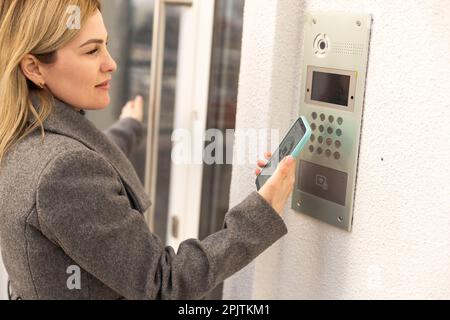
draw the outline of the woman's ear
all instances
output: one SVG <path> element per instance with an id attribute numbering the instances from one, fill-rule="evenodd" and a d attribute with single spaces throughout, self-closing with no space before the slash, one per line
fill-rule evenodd
<path id="1" fill-rule="evenodd" d="M 20 64 L 21 68 L 22 71 L 26 78 L 31 81 L 36 85 L 42 88 L 43 88 L 45 84 L 45 80 L 41 71 L 39 62 L 37 58 L 31 54 L 27 54 L 22 60 Z"/>

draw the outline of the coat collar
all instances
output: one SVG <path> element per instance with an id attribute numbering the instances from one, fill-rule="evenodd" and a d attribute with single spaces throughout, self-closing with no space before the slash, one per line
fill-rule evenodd
<path id="1" fill-rule="evenodd" d="M 110 163 L 115 168 L 131 196 L 138 206 L 143 214 L 151 204 L 147 195 L 131 163 L 115 143 L 114 143 L 101 131 L 94 126 L 84 115 L 84 111 L 79 112 L 69 105 L 54 97 L 55 102 L 53 111 L 44 122 L 44 130 L 72 138 L 80 142 L 90 149 L 102 154 Z M 31 100 L 36 110 L 41 106 L 39 100 L 36 95 L 31 95 Z"/>

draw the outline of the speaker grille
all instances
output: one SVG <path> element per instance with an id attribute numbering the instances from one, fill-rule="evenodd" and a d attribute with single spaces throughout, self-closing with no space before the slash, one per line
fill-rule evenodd
<path id="1" fill-rule="evenodd" d="M 333 43 L 335 42 L 332 43 L 332 51 L 334 54 L 345 55 L 353 55 L 362 56 L 364 48 L 363 44 L 358 43 L 342 42 Z"/>

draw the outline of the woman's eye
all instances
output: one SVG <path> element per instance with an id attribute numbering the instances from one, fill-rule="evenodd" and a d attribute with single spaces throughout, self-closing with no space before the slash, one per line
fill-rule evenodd
<path id="1" fill-rule="evenodd" d="M 99 49 L 95 49 L 91 51 L 87 53 L 87 54 L 91 55 L 97 52 L 98 50 Z"/>

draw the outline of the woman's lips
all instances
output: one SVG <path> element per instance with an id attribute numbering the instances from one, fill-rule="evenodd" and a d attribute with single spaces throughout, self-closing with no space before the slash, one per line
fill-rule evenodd
<path id="1" fill-rule="evenodd" d="M 107 80 L 109 81 L 106 81 L 101 84 L 96 86 L 96 88 L 102 89 L 105 90 L 109 90 L 110 88 L 110 81 L 112 80 Z"/>

